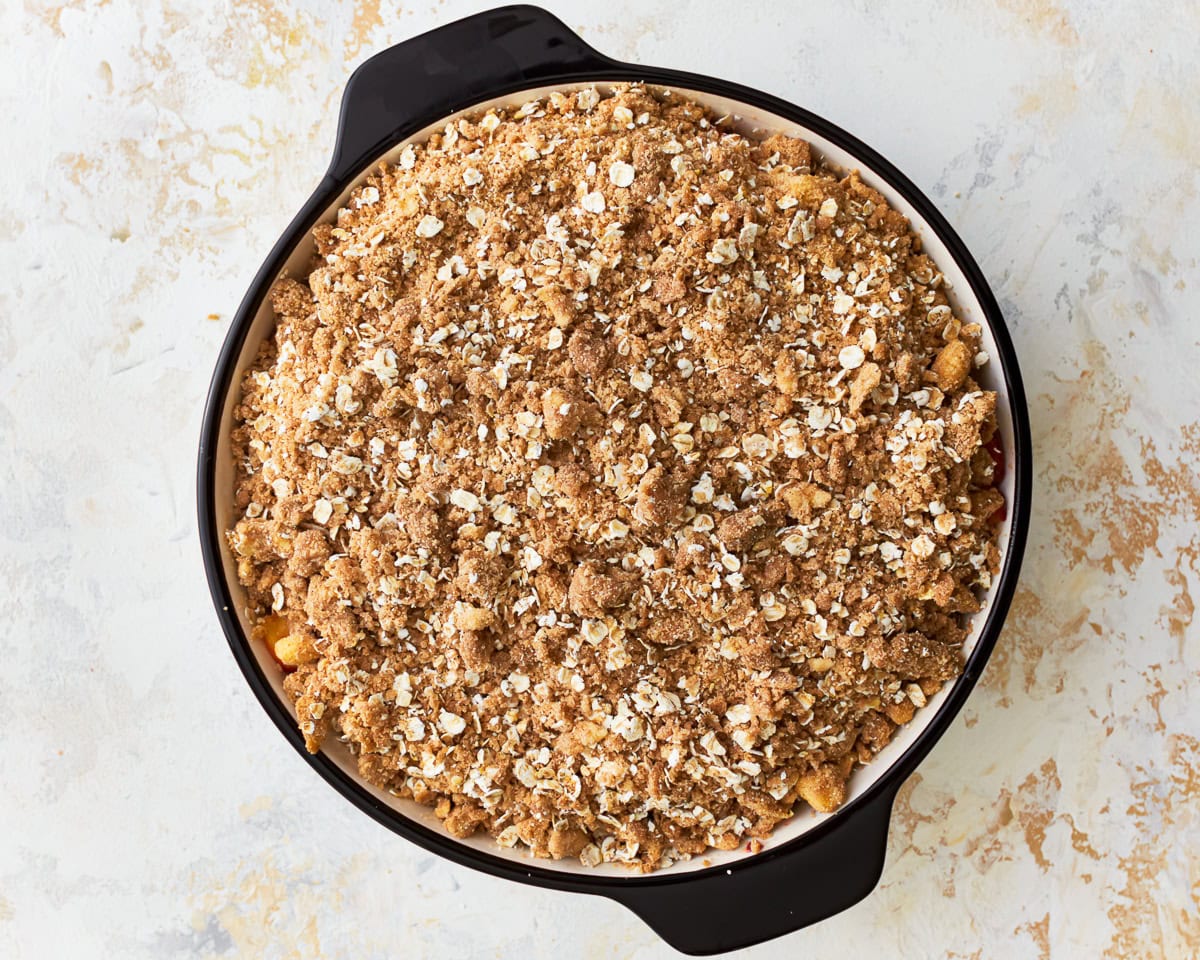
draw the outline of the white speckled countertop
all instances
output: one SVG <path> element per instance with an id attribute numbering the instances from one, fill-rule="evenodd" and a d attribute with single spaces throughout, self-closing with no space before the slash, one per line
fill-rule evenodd
<path id="1" fill-rule="evenodd" d="M 325 169 L 341 87 L 352 66 L 377 49 L 485 5 L 311 0 L 24 1 L 0 11 L 0 97 L 8 129 L 0 157 L 0 515 L 0 956 L 153 958 L 666 957 L 672 952 L 621 906 L 506 883 L 447 864 L 358 815 L 286 747 L 247 689 L 220 634 L 203 579 L 193 512 L 194 455 L 204 392 L 231 314 L 264 254 Z M 889 157 L 935 199 L 977 256 L 1010 322 L 1024 369 L 1037 451 L 1035 518 L 1019 596 L 980 689 L 897 801 L 884 879 L 871 898 L 833 920 L 746 953 L 760 959 L 823 955 L 922 958 L 1193 957 L 1200 949 L 1200 637 L 1191 593 L 1200 585 L 1200 352 L 1197 8 L 1188 4 L 1027 0 L 812 4 L 679 2 L 547 3 L 598 48 L 617 57 L 712 73 L 776 93 L 837 121 Z"/>

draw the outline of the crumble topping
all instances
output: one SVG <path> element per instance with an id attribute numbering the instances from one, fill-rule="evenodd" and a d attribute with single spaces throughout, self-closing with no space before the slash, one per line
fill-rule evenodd
<path id="1" fill-rule="evenodd" d="M 237 525 L 228 533 L 261 640 L 290 673 L 285 682 L 310 751 L 332 734 L 350 745 L 367 780 L 432 807 L 455 837 L 486 829 L 503 846 L 525 844 L 538 856 L 626 862 L 646 870 L 711 849 L 756 848 L 803 803 L 830 812 L 843 801 L 851 768 L 869 761 L 960 667 L 965 621 L 998 568 L 994 520 L 1003 513 L 992 456 L 995 395 L 977 386 L 981 330 L 953 316 L 940 274 L 902 216 L 857 177 L 825 169 L 803 141 L 778 135 L 756 142 L 677 94 L 632 86 L 559 95 L 453 123 L 369 176 L 332 224 L 315 228 L 317 255 L 306 277 L 280 279 L 272 293 L 278 327 L 243 380 L 235 432 Z"/>

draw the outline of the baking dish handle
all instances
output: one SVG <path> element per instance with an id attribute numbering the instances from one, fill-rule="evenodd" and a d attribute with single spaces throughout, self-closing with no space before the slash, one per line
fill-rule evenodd
<path id="1" fill-rule="evenodd" d="M 513 5 L 470 16 L 395 45 L 368 59 L 350 77 L 343 96 L 336 141 L 328 176 L 338 182 L 351 177 L 404 136 L 480 100 L 520 88 L 588 78 L 618 70 L 623 66 L 595 51 L 556 17 L 535 6 Z"/>
<path id="2" fill-rule="evenodd" d="M 630 885 L 607 893 L 629 908 L 675 949 L 691 955 L 714 954 L 752 945 L 798 930 L 848 908 L 871 892 L 879 880 L 884 863 L 891 810 L 900 783 L 888 784 L 862 806 L 847 809 L 819 835 L 756 856 L 703 876 L 684 874 Z"/>

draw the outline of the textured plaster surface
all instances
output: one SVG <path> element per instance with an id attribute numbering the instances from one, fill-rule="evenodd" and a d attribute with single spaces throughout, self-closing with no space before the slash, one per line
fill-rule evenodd
<path id="1" fill-rule="evenodd" d="M 508 884 L 447 864 L 357 814 L 288 749 L 245 687 L 220 634 L 203 581 L 193 510 L 194 453 L 205 388 L 233 310 L 269 247 L 319 178 L 331 148 L 339 93 L 351 68 L 370 53 L 483 5 L 311 0 L 13 1 L 0 10 L 0 102 L 8 127 L 0 152 L 0 670 L 0 956 L 153 958 L 666 957 L 672 952 L 618 905 Z M 618 57 L 710 73 L 766 89 L 825 115 L 877 147 L 935 199 L 980 261 L 1012 326 L 1032 407 L 1037 497 L 1025 572 L 1011 616 L 980 689 L 896 802 L 885 876 L 870 899 L 828 922 L 746 953 L 759 959 L 825 955 L 922 958 L 1193 957 L 1200 951 L 1200 642 L 1192 598 L 1200 587 L 1200 276 L 1198 9 L 1194 4 L 1025 0 L 813 4 L 649 1 L 548 4 L 598 48 Z"/>

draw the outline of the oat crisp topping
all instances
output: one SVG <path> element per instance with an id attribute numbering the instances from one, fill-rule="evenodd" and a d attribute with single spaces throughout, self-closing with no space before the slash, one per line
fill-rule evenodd
<path id="1" fill-rule="evenodd" d="M 310 751 L 331 735 L 348 743 L 368 781 L 432 807 L 456 838 L 487 830 L 501 846 L 527 845 L 536 856 L 624 862 L 649 870 L 710 849 L 754 848 L 803 804 L 830 812 L 843 802 L 851 769 L 868 762 L 937 690 L 960 673 L 966 620 L 999 567 L 995 521 L 1004 511 L 990 454 L 996 398 L 972 379 L 982 356 L 979 326 L 961 323 L 948 304 L 942 276 L 902 217 L 856 175 L 827 170 L 797 138 L 750 139 L 677 93 L 632 86 L 559 95 L 456 122 L 373 173 L 315 239 L 317 254 L 307 275 L 279 280 L 272 293 L 278 326 L 243 380 L 235 433 L 237 521 L 229 536 L 257 629 L 281 664 Z"/>

